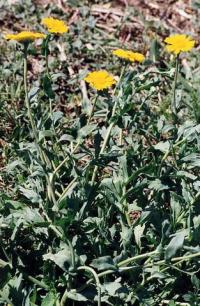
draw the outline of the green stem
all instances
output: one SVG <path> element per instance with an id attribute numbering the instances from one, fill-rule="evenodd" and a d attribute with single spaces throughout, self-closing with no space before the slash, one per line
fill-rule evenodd
<path id="1" fill-rule="evenodd" d="M 171 259 L 171 263 L 175 263 L 179 261 L 182 262 L 182 261 L 186 261 L 192 259 L 196 257 L 200 257 L 200 252 L 198 252 L 193 254 L 177 257 L 175 257 Z M 156 265 L 159 265 L 166 264 L 168 263 L 164 260 L 161 260 L 153 263 Z M 145 266 L 148 267 L 152 265 L 150 265 Z"/>
<path id="2" fill-rule="evenodd" d="M 35 284 L 44 289 L 49 290 L 49 287 L 44 283 L 31 276 L 27 275 L 24 273 L 23 272 L 23 276 L 30 281 Z"/>
<path id="3" fill-rule="evenodd" d="M 190 304 L 189 303 L 179 302 L 175 301 L 176 305 L 179 306 L 177 305 L 184 306 L 190 306 Z M 158 305 L 160 305 L 160 306 L 164 304 L 165 304 L 169 305 L 170 301 L 171 300 L 162 300 L 162 303 Z"/>
<path id="4" fill-rule="evenodd" d="M 82 270 L 87 271 L 92 274 L 94 279 L 95 279 L 96 284 L 98 293 L 98 306 L 101 306 L 101 285 L 99 280 L 99 276 L 98 275 L 93 268 L 86 266 L 81 266 L 76 270 L 80 271 Z M 61 299 L 60 306 L 65 306 L 65 303 L 67 299 L 68 295 L 68 289 L 66 289 Z M 76 292 L 78 291 L 74 290 L 72 291 Z"/>
<path id="5" fill-rule="evenodd" d="M 141 259 L 152 256 L 153 255 L 158 254 L 158 252 L 159 251 L 155 250 L 154 251 L 142 254 L 129 258 L 118 263 L 118 267 L 120 267 L 128 264 L 136 260 Z"/>
<path id="6" fill-rule="evenodd" d="M 48 58 L 49 52 L 48 43 L 49 45 L 50 37 L 51 37 L 49 33 L 46 38 L 44 47 L 44 51 L 46 66 L 46 72 L 49 79 L 50 79 L 49 64 Z"/>
<path id="7" fill-rule="evenodd" d="M 117 266 L 119 268 L 125 264 L 127 264 L 133 261 L 137 261 L 136 260 L 145 258 L 158 253 L 157 252 L 156 250 L 148 253 L 147 253 L 135 256 L 127 259 L 118 263 Z M 110 274 L 113 274 L 114 272 L 118 272 L 118 269 L 114 270 L 109 269 L 98 274 L 98 278 L 100 278 L 106 276 Z M 90 284 L 92 281 L 92 279 L 91 279 L 87 281 L 87 283 L 77 290 L 78 292 L 84 290 L 86 286 Z M 130 270 L 134 267 L 123 267 L 125 268 L 121 268 L 121 270 Z"/>
<path id="8" fill-rule="evenodd" d="M 114 121 L 113 123 L 112 121 L 107 130 L 107 131 L 102 147 L 100 151 L 100 154 L 99 155 L 103 154 L 109 139 L 111 131 L 114 125 Z M 97 164 L 94 168 L 92 177 L 91 184 L 93 186 L 95 181 L 98 169 L 98 168 Z M 115 103 L 116 105 L 116 102 Z"/>
<path id="9" fill-rule="evenodd" d="M 122 197 L 124 198 L 123 203 L 124 212 L 128 226 L 131 227 L 131 222 L 128 210 L 128 205 L 126 195 L 127 191 L 126 193 L 126 185 L 124 185 L 123 188 L 123 193 Z"/>
<path id="10" fill-rule="evenodd" d="M 137 266 L 135 266 L 121 267 L 123 264 L 129 264 L 129 263 L 138 259 L 142 259 L 146 257 L 149 257 L 157 253 L 157 251 L 156 250 L 151 252 L 135 256 L 131 258 L 125 259 L 127 260 L 122 261 L 117 264 L 117 267 L 120 267 L 120 270 L 125 272 L 133 269 Z M 191 259 L 196 257 L 200 257 L 200 252 L 197 253 L 188 255 L 180 257 L 176 257 L 171 259 L 171 263 L 174 262 L 174 265 L 177 265 L 183 262 Z M 104 276 L 112 274 L 119 271 L 118 269 L 114 270 L 109 269 L 98 274 L 98 278 L 104 277 Z M 147 265 L 145 264 L 142 266 L 146 268 L 149 267 L 150 267 L 153 265 L 158 265 L 167 264 L 165 260 L 161 260 L 156 262 L 154 261 L 150 264 L 149 262 Z M 84 290 L 88 285 L 92 283 L 92 279 L 89 279 L 86 283 L 86 284 L 81 287 L 82 288 L 77 289 L 77 292 L 80 292 Z M 170 268 L 172 266 L 165 268 L 166 269 Z M 153 277 L 149 277 L 148 281 L 149 280 Z"/>
<path id="11" fill-rule="evenodd" d="M 99 155 L 103 154 L 108 142 L 112 129 L 115 123 L 114 121 L 112 122 L 111 122 L 107 130 L 107 132 L 101 149 Z M 120 77 L 118 82 L 114 90 L 113 95 L 114 96 L 116 92 L 116 91 L 119 87 L 120 84 L 125 71 L 126 66 L 125 65 L 122 69 Z M 94 168 L 91 181 L 91 185 L 93 186 L 95 181 L 98 169 L 98 168 L 97 164 Z M 118 101 L 118 99 L 117 98 L 113 107 L 111 118 L 114 117 L 114 116 L 116 112 Z"/>
<path id="12" fill-rule="evenodd" d="M 98 275 L 95 271 L 95 270 L 90 267 L 86 266 L 82 266 L 78 268 L 79 272 L 80 270 L 84 270 L 90 272 L 93 276 L 93 277 L 95 280 L 97 286 L 98 294 L 98 306 L 101 306 L 101 286 L 100 281 Z"/>
<path id="13" fill-rule="evenodd" d="M 94 112 L 94 111 L 96 104 L 96 103 L 98 99 L 98 94 L 97 94 L 92 104 L 92 106 L 87 122 L 87 126 L 89 124 L 91 119 Z"/>
<path id="14" fill-rule="evenodd" d="M 71 187 L 76 183 L 77 177 L 75 177 L 68 185 L 64 190 L 59 199 L 59 201 L 60 203 L 65 196 Z"/>
<path id="15" fill-rule="evenodd" d="M 179 57 L 177 54 L 176 59 L 176 61 L 175 74 L 174 78 L 173 93 L 172 103 L 171 108 L 172 112 L 176 117 L 177 113 L 176 97 L 177 78 L 178 78 L 179 62 Z"/>
<path id="16" fill-rule="evenodd" d="M 24 84 L 25 98 L 25 102 L 31 126 L 34 136 L 35 142 L 39 152 L 40 156 L 42 162 L 47 165 L 47 168 L 49 166 L 49 162 L 47 157 L 43 151 L 40 147 L 38 138 L 38 134 L 37 129 L 34 122 L 31 109 L 30 101 L 28 95 L 27 75 L 27 62 L 28 48 L 28 44 L 24 44 Z M 53 202 L 55 206 L 56 202 L 54 191 L 50 183 L 50 181 L 48 175 L 46 175 L 46 178 L 48 186 L 48 195 L 49 197 Z"/>
<path id="17" fill-rule="evenodd" d="M 186 140 L 186 138 L 183 138 L 183 139 L 177 142 L 168 149 L 170 150 L 167 150 L 162 159 L 160 163 L 160 165 L 158 171 L 158 172 L 159 177 L 161 172 L 162 166 L 164 162 L 167 158 L 169 155 L 171 151 L 172 150 L 173 150 L 181 144 L 185 142 Z"/>
<path id="18" fill-rule="evenodd" d="M 123 130 L 124 129 L 120 128 L 119 135 L 119 146 L 122 146 L 123 144 Z"/>
<path id="19" fill-rule="evenodd" d="M 50 177 L 50 181 L 49 184 L 51 189 L 53 189 L 55 177 L 60 169 L 61 169 L 64 164 L 68 161 L 70 157 L 68 156 L 66 156 L 62 162 L 56 167 Z M 78 178 L 74 178 L 71 182 L 66 188 L 67 189 L 64 189 L 62 194 L 59 200 L 60 202 L 61 200 L 72 185 L 77 179 Z M 71 152 L 70 154 L 72 155 L 76 150 L 80 144 L 80 143 L 79 141 Z M 56 203 L 55 208 L 57 205 Z"/>
<path id="20" fill-rule="evenodd" d="M 28 45 L 26 44 L 24 44 L 24 82 L 25 98 L 25 102 L 28 113 L 29 121 L 30 119 L 31 126 L 34 136 L 36 143 L 38 138 L 37 131 L 33 118 L 32 114 L 31 109 L 30 103 L 28 95 L 27 75 L 27 57 Z"/>

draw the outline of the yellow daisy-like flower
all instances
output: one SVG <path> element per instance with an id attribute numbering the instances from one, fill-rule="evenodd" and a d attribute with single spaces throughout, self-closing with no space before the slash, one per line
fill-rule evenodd
<path id="1" fill-rule="evenodd" d="M 119 49 L 112 51 L 112 54 L 124 59 L 128 60 L 132 62 L 136 62 L 135 61 L 140 63 L 143 62 L 145 58 L 143 54 L 136 52 L 120 49 Z"/>
<path id="2" fill-rule="evenodd" d="M 50 33 L 61 34 L 65 33 L 69 31 L 69 27 L 64 23 L 64 21 L 57 19 L 56 19 L 52 17 L 46 17 L 48 18 L 43 18 L 42 20 L 42 24 L 45 25 Z"/>
<path id="3" fill-rule="evenodd" d="M 41 33 L 28 31 L 22 31 L 22 32 L 15 34 L 7 34 L 5 35 L 5 39 L 10 40 L 14 40 L 18 42 L 28 42 L 33 41 L 40 38 L 45 38 L 46 36 L 46 35 Z"/>
<path id="4" fill-rule="evenodd" d="M 172 35 L 166 38 L 165 41 L 167 44 L 167 46 L 166 47 L 169 52 L 172 52 L 176 54 L 177 55 L 182 52 L 186 52 L 191 50 L 194 46 L 195 45 L 195 41 L 190 37 L 184 34 L 174 34 L 176 35 Z"/>
<path id="5" fill-rule="evenodd" d="M 100 90 L 106 89 L 110 87 L 115 84 L 116 84 L 116 82 L 112 75 L 110 75 L 107 71 L 103 70 L 99 70 L 101 71 L 96 71 L 88 73 L 88 74 L 84 79 L 86 82 L 90 84 L 90 86 L 94 88 L 99 91 Z"/>

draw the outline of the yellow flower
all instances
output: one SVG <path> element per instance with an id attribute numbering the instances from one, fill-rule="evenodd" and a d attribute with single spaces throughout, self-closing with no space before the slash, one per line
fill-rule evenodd
<path id="1" fill-rule="evenodd" d="M 45 25 L 50 33 L 62 34 L 68 32 L 69 30 L 68 26 L 64 23 L 64 21 L 56 19 L 52 17 L 46 17 L 48 18 L 43 18 L 42 20 L 42 24 Z"/>
<path id="2" fill-rule="evenodd" d="M 101 90 L 106 89 L 110 87 L 116 83 L 116 82 L 112 75 L 111 76 L 108 72 L 104 70 L 99 70 L 101 71 L 96 71 L 88 73 L 88 74 L 84 79 L 86 82 L 90 84 L 90 86 L 91 86 L 97 90 Z"/>
<path id="3" fill-rule="evenodd" d="M 127 51 L 122 49 L 118 49 L 113 51 L 112 50 L 112 54 L 124 59 L 128 60 L 132 62 L 135 62 L 136 61 L 140 63 L 144 61 L 145 58 L 143 54 L 136 52 L 128 51 L 127 49 Z"/>
<path id="4" fill-rule="evenodd" d="M 172 35 L 166 38 L 165 41 L 167 44 L 167 46 L 166 47 L 169 52 L 172 52 L 176 54 L 177 55 L 181 52 L 185 52 L 189 51 L 194 47 L 195 43 L 195 42 L 191 37 L 187 36 L 184 34 L 174 34 L 176 35 Z"/>
<path id="5" fill-rule="evenodd" d="M 20 42 L 26 42 L 33 41 L 40 38 L 45 38 L 46 36 L 46 35 L 41 33 L 35 32 L 26 31 L 22 31 L 22 32 L 15 34 L 7 34 L 5 35 L 5 39 L 10 40 L 14 40 Z"/>

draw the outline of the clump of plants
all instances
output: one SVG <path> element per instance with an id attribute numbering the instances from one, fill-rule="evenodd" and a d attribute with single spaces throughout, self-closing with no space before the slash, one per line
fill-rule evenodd
<path id="1" fill-rule="evenodd" d="M 76 83 L 77 88 L 82 81 L 83 93 L 81 103 L 75 117 L 56 108 L 55 75 L 48 63 L 52 45 L 71 29 L 61 20 L 50 17 L 42 19 L 42 24 L 47 28 L 47 32 L 33 32 L 25 31 L 15 34 L 7 34 L 5 38 L 16 42 L 21 51 L 21 61 L 23 61 L 23 88 L 20 97 L 23 102 L 19 117 L 21 128 L 14 130 L 8 146 L 3 153 L 7 162 L 1 174 L 5 189 L 1 191 L 0 212 L 0 298 L 2 305 L 47 305 L 52 306 L 77 305 L 111 305 L 115 306 L 144 305 L 199 305 L 200 300 L 199 261 L 200 256 L 199 235 L 200 218 L 199 220 L 200 181 L 198 176 L 199 160 L 199 138 L 198 109 L 197 93 L 184 77 L 181 64 L 182 52 L 188 52 L 196 45 L 190 36 L 177 34 L 165 38 L 166 48 L 171 56 L 165 67 L 156 66 L 141 52 L 118 48 L 110 51 L 110 57 L 116 67 L 112 71 L 101 69 L 84 72 Z M 33 87 L 28 75 L 28 63 L 34 55 L 32 47 L 37 39 L 37 48 L 45 62 L 44 70 Z M 183 104 L 184 100 L 180 95 L 180 90 L 191 97 L 190 106 Z M 160 96 L 161 89 L 164 94 Z"/>

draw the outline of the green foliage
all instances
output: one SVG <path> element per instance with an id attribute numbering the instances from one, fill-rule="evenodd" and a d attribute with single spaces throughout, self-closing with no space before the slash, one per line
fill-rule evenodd
<path id="1" fill-rule="evenodd" d="M 16 43 L 6 44 L 2 50 L 7 55 L 0 69 L 0 112 L 1 116 L 0 131 L 1 148 L 0 203 L 0 305 L 61 306 L 67 305 L 78 306 L 109 305 L 113 306 L 180 305 L 200 305 L 199 260 L 200 256 L 199 177 L 200 158 L 199 151 L 200 114 L 198 62 L 197 54 L 188 55 L 191 65 L 188 72 L 180 65 L 177 87 L 178 114 L 175 119 L 170 110 L 174 72 L 174 64 L 164 52 L 161 40 L 152 40 L 149 56 L 142 65 L 124 63 L 112 57 L 109 50 L 120 45 L 116 35 L 102 38 L 102 32 L 95 27 L 96 20 L 89 10 L 89 6 L 80 6 L 80 19 L 70 27 L 70 34 L 49 40 L 47 54 L 44 50 L 44 45 L 29 46 L 28 64 L 28 100 L 34 123 L 31 127 L 30 115 L 24 102 L 25 96 L 22 72 L 22 52 Z M 87 70 L 106 69 L 119 77 L 123 66 L 124 70 L 115 89 L 97 94 L 82 82 Z M 20 5 L 15 7 L 16 17 L 27 19 L 26 13 L 30 11 L 31 19 L 40 19 L 40 10 L 27 1 L 22 14 Z M 34 72 L 30 62 L 34 59 L 41 65 L 41 72 Z M 66 59 L 62 61 L 57 50 L 65 50 Z M 52 5 L 51 13 L 63 15 Z M 80 1 L 68 1 L 71 6 L 78 6 Z M 194 0 L 194 8 L 199 4 Z M 160 56 L 166 57 L 163 63 Z"/>

